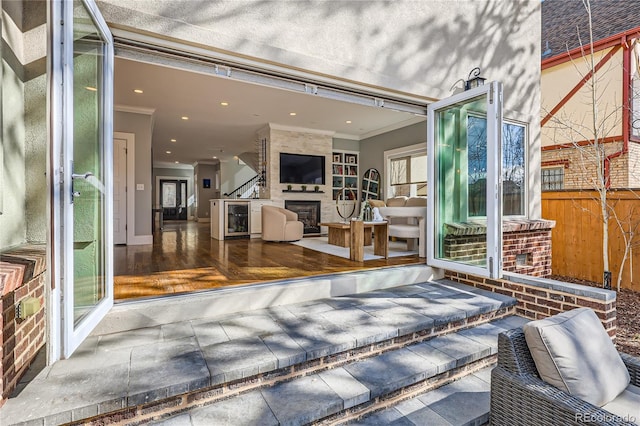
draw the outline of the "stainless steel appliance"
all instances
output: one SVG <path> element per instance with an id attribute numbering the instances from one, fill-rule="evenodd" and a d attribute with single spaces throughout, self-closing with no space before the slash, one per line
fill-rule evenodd
<path id="1" fill-rule="evenodd" d="M 249 201 L 235 201 L 225 200 L 225 204 L 224 215 L 225 219 L 224 234 L 224 239 L 233 238 L 250 237 L 250 220 Z"/>

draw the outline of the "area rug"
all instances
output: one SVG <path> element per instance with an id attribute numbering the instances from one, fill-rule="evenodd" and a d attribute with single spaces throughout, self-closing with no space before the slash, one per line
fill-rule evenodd
<path id="1" fill-rule="evenodd" d="M 317 251 L 332 255 L 349 259 L 349 248 L 341 247 L 328 244 L 328 237 L 309 237 L 293 243 L 293 244 Z M 417 255 L 419 251 L 407 251 L 405 242 L 393 241 L 389 241 L 389 257 L 397 257 L 402 256 Z M 373 245 L 364 247 L 364 260 L 380 259 L 384 257 L 373 254 Z"/>

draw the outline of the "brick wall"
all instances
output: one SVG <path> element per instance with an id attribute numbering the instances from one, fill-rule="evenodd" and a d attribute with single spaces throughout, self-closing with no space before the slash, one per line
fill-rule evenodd
<path id="1" fill-rule="evenodd" d="M 507 220 L 503 221 L 503 270 L 538 277 L 545 277 L 551 275 L 551 263 L 552 259 L 551 246 L 551 232 L 556 222 L 545 220 Z M 471 223 L 462 224 L 448 224 L 443 246 L 445 257 L 456 260 L 463 260 L 467 263 L 478 264 L 486 259 L 486 228 L 483 224 Z"/>
<path id="2" fill-rule="evenodd" d="M 582 307 L 588 307 L 594 310 L 611 337 L 615 339 L 616 331 L 616 293 L 612 291 L 546 279 L 511 275 L 506 274 L 504 278 L 498 280 L 449 271 L 445 271 L 445 277 L 454 281 L 497 293 L 513 297 L 519 301 L 515 311 L 518 315 L 532 319 L 540 319 L 563 312 Z"/>
<path id="3" fill-rule="evenodd" d="M 45 311 L 44 307 L 45 271 L 45 247 L 29 246 L 3 253 L 0 257 L 0 325 L 0 352 L 2 356 L 0 364 L 0 407 L 12 392 L 45 342 Z M 36 314 L 20 320 L 16 316 L 16 306 L 19 302 L 28 297 L 34 297 L 39 299 L 41 303 L 41 308 Z"/>
<path id="4" fill-rule="evenodd" d="M 568 148 L 543 150 L 541 154 L 542 165 L 567 164 L 564 170 L 564 189 L 594 189 L 593 179 L 596 179 L 597 159 L 601 157 L 596 155 L 592 146 L 586 146 L 578 149 L 570 145 Z M 631 142 L 627 153 L 612 159 L 610 165 L 610 182 L 612 188 L 637 188 L 640 184 L 640 173 L 636 172 L 637 167 L 640 163 L 640 145 Z M 622 142 L 604 143 L 605 156 L 613 154 L 622 150 L 623 146 Z"/>

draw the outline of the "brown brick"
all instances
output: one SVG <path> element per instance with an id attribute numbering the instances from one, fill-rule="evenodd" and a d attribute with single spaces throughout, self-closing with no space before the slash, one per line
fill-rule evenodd
<path id="1" fill-rule="evenodd" d="M 512 290 L 520 292 L 524 291 L 524 287 L 521 285 L 515 284 L 508 282 L 504 282 L 503 285 L 504 287 L 509 289 Z"/>
<path id="2" fill-rule="evenodd" d="M 548 293 L 547 292 L 536 288 L 530 287 L 525 287 L 525 291 L 530 294 L 537 295 L 535 296 L 547 298 L 548 297 Z"/>
<path id="3" fill-rule="evenodd" d="M 489 286 L 482 284 L 479 283 L 474 286 L 476 287 L 485 290 L 490 291 L 494 291 L 495 287 Z"/>
<path id="4" fill-rule="evenodd" d="M 553 308 L 557 310 L 561 310 L 562 309 L 562 305 L 561 303 L 550 300 L 538 300 L 538 304 L 544 305 L 548 307 Z"/>
<path id="5" fill-rule="evenodd" d="M 577 298 L 576 303 L 579 306 L 583 307 L 587 307 L 598 310 L 606 310 L 605 306 L 607 305 L 603 303 L 598 301 L 590 300 L 592 299 Z"/>
<path id="6" fill-rule="evenodd" d="M 533 311 L 546 314 L 547 316 L 549 313 L 549 308 L 545 307 L 546 306 L 541 306 L 537 304 L 527 303 L 526 306 L 527 309 Z"/>

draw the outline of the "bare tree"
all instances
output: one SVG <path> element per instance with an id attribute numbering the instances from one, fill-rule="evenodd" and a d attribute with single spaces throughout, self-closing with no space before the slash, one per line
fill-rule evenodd
<path id="1" fill-rule="evenodd" d="M 609 202 L 608 197 L 611 186 L 610 175 L 607 171 L 607 163 L 610 161 L 604 140 L 620 126 L 622 109 L 627 106 L 608 105 L 604 97 L 608 88 L 603 77 L 607 71 L 602 69 L 598 70 L 594 48 L 592 14 L 590 0 L 582 0 L 588 17 L 588 31 L 589 40 L 587 44 L 583 44 L 578 30 L 579 43 L 582 47 L 580 59 L 573 61 L 574 68 L 586 82 L 585 85 L 588 89 L 588 96 L 583 100 L 584 104 L 588 105 L 589 111 L 585 116 L 577 117 L 568 113 L 554 115 L 550 121 L 555 132 L 562 134 L 563 138 L 571 143 L 573 148 L 579 153 L 580 160 L 579 165 L 582 169 L 583 184 L 595 190 L 597 194 L 596 200 L 599 204 L 599 217 L 602 229 L 602 237 L 603 287 L 610 288 L 612 275 L 610 270 L 609 247 L 609 227 L 612 209 Z M 620 228 L 622 233 L 628 237 L 633 235 Z M 622 225 L 622 220 L 617 224 Z"/>

